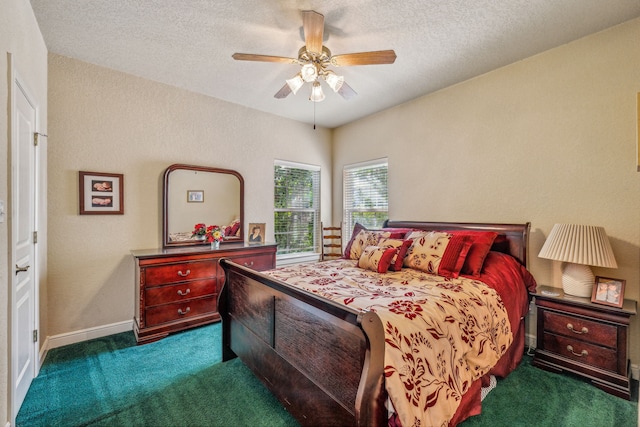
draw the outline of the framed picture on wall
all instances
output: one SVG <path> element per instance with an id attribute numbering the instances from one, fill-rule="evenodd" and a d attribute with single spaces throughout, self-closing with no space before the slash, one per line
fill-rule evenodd
<path id="1" fill-rule="evenodd" d="M 119 174 L 95 172 L 79 171 L 79 212 L 81 215 L 94 214 L 124 214 L 123 193 L 123 174 Z"/>
<path id="2" fill-rule="evenodd" d="M 265 233 L 266 223 L 250 223 L 248 230 L 248 236 L 247 241 L 251 244 L 260 244 L 264 243 L 265 239 Z"/>
<path id="3" fill-rule="evenodd" d="M 622 307 L 624 299 L 624 293 L 626 281 L 618 279 L 601 277 L 597 276 L 593 289 L 591 301 L 595 303 L 613 306 L 620 308 Z"/>

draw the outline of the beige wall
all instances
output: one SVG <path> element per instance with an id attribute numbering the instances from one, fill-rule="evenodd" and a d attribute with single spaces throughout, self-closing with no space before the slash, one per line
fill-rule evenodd
<path id="1" fill-rule="evenodd" d="M 22 81 L 28 88 L 30 94 L 38 104 L 39 123 L 38 130 L 46 134 L 47 124 L 47 51 L 29 2 L 25 0 L 3 0 L 0 4 L 0 103 L 2 110 L 0 117 L 0 200 L 5 201 L 6 221 L 0 224 L 0 259 L 0 424 L 4 425 L 11 419 L 10 408 L 11 391 L 10 380 L 10 313 L 11 258 L 10 245 L 11 207 L 11 185 L 9 163 L 11 134 L 10 121 L 9 89 L 11 85 L 10 76 L 14 70 Z M 46 276 L 46 224 L 40 224 L 39 229 L 42 239 L 37 248 L 41 263 L 40 277 L 44 280 Z M 42 159 L 41 169 L 46 177 L 46 138 L 39 148 Z M 40 199 L 41 218 L 46 218 L 46 200 Z M 41 321 L 46 322 L 46 304 L 40 312 Z M 46 287 L 41 285 L 41 298 L 46 298 Z"/>
<path id="2" fill-rule="evenodd" d="M 245 181 L 245 230 L 249 222 L 266 222 L 269 240 L 273 240 L 273 166 L 275 158 L 318 165 L 322 168 L 323 219 L 329 222 L 331 213 L 331 152 L 329 131 L 285 119 L 179 89 L 68 58 L 51 54 L 49 58 L 49 161 L 50 167 L 48 195 L 49 199 L 50 271 L 48 283 L 49 336 L 131 320 L 133 316 L 134 284 L 134 265 L 129 251 L 161 246 L 161 193 L 163 172 L 170 164 L 181 163 L 234 169 L 241 173 Z M 124 174 L 125 215 L 78 215 L 78 170 Z"/>
<path id="3" fill-rule="evenodd" d="M 640 18 L 549 51 L 337 129 L 334 134 L 334 216 L 341 216 L 342 169 L 345 164 L 387 156 L 389 160 L 390 218 L 413 220 L 532 223 L 529 267 L 540 284 L 560 285 L 560 264 L 536 257 L 554 223 L 568 222 L 603 226 L 609 234 L 619 269 L 594 269 L 595 275 L 627 279 L 626 297 L 638 301 L 640 295 L 640 174 L 636 169 L 636 95 L 640 90 Z M 640 364 L 639 316 L 635 316 L 632 325 L 632 363 Z"/>

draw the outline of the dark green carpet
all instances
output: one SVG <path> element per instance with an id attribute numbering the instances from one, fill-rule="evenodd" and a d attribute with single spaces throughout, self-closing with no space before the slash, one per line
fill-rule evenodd
<path id="1" fill-rule="evenodd" d="M 154 343 L 136 347 L 132 331 L 51 350 L 48 354 L 38 377 L 33 381 L 16 420 L 17 426 L 185 426 L 297 426 L 298 424 L 238 359 L 221 364 L 221 324 L 215 324 L 173 335 Z"/>
<path id="2" fill-rule="evenodd" d="M 296 422 L 238 359 L 222 363 L 220 354 L 221 324 L 216 324 L 169 336 L 157 342 L 136 347 L 132 331 L 51 350 L 48 354 L 39 375 L 33 382 L 17 418 L 17 426 L 277 426 L 298 426 Z M 530 365 L 531 357 L 525 357 L 521 366 L 505 380 L 501 380 L 483 403 L 483 413 L 462 423 L 460 427 L 505 426 L 632 427 L 637 425 L 637 402 L 628 402 L 610 395 L 577 378 L 545 372 Z"/>
<path id="3" fill-rule="evenodd" d="M 460 424 L 460 427 L 560 427 L 636 427 L 638 418 L 637 392 L 634 397 L 636 402 L 630 402 L 606 393 L 582 379 L 572 375 L 551 373 L 535 367 L 531 365 L 532 357 L 525 356 L 519 367 L 505 379 L 498 379 L 498 386 L 488 394 L 483 403 L 482 414 L 472 417 Z"/>

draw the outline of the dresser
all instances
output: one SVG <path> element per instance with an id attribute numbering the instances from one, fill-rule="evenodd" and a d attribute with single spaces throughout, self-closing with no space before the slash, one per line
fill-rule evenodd
<path id="1" fill-rule="evenodd" d="M 564 293 L 561 289 L 544 286 L 538 286 L 537 292 L 532 294 L 535 298 L 537 321 L 537 342 L 533 365 L 546 370 L 557 372 L 568 371 L 587 378 L 596 386 L 611 394 L 630 400 L 631 396 L 630 362 L 628 358 L 630 317 L 636 314 L 637 306 L 636 301 L 625 300 L 622 308 L 612 307 L 591 302 L 590 298 L 575 297 Z"/>
<path id="2" fill-rule="evenodd" d="M 219 250 L 211 249 L 208 245 L 161 249 L 135 250 L 131 252 L 135 260 L 135 289 L 134 332 L 138 345 L 163 338 L 171 333 L 219 321 L 221 317 L 218 311 L 218 299 L 225 279 L 223 270 L 219 265 L 219 259 L 225 258 L 258 271 L 270 269 L 275 267 L 276 244 L 225 243 L 221 245 Z"/>

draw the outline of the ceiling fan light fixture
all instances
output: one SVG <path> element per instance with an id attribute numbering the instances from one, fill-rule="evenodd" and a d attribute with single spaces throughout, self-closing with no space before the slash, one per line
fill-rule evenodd
<path id="1" fill-rule="evenodd" d="M 343 76 L 337 75 L 333 72 L 332 71 L 328 71 L 325 75 L 324 77 L 327 83 L 332 89 L 334 92 L 338 92 L 344 83 L 345 80 Z"/>
<path id="2" fill-rule="evenodd" d="M 301 73 L 302 79 L 306 82 L 312 82 L 316 80 L 318 76 L 318 71 L 315 65 L 311 63 L 307 63 L 302 66 Z"/>
<path id="3" fill-rule="evenodd" d="M 289 87 L 293 93 L 295 95 L 298 91 L 304 84 L 304 82 L 300 73 L 297 73 L 293 78 L 289 79 L 286 80 L 286 82 Z"/>
<path id="4" fill-rule="evenodd" d="M 357 95 L 343 77 L 328 69 L 329 66 L 337 67 L 388 64 L 393 64 L 397 58 L 394 50 L 382 50 L 333 55 L 329 49 L 323 45 L 325 24 L 324 15 L 312 10 L 303 10 L 302 14 L 303 22 L 302 33 L 305 43 L 298 51 L 297 58 L 236 52 L 232 56 L 233 60 L 266 62 L 271 63 L 297 64 L 301 68 L 298 74 L 290 79 L 286 80 L 286 84 L 282 86 L 274 96 L 277 99 L 284 99 L 292 93 L 296 94 L 305 83 L 312 83 L 311 101 L 321 102 L 325 97 L 320 86 L 322 77 L 332 90 L 346 100 L 350 99 Z"/>
<path id="5" fill-rule="evenodd" d="M 315 81 L 313 84 L 310 97 L 309 98 L 310 101 L 316 102 L 320 102 L 326 99 L 319 81 Z"/>

